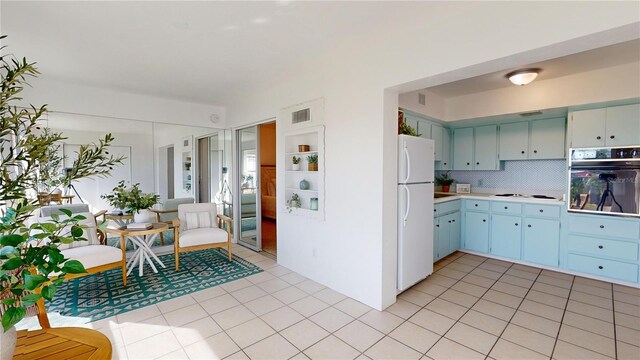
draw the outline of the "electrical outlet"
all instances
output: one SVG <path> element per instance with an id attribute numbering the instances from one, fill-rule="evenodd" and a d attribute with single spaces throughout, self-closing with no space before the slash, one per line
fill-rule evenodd
<path id="1" fill-rule="evenodd" d="M 484 182 L 483 179 L 479 179 L 477 182 L 477 186 L 479 187 L 483 187 Z"/>

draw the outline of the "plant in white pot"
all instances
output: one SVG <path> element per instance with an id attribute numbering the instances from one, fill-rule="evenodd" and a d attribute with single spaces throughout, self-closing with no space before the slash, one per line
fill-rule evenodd
<path id="1" fill-rule="evenodd" d="M 40 170 L 50 161 L 47 152 L 64 138 L 61 134 L 41 130 L 37 122 L 46 111 L 46 107 L 20 108 L 12 104 L 21 102 L 19 95 L 28 78 L 39 74 L 33 64 L 17 60 L 12 55 L 3 55 L 0 59 L 1 90 L 0 101 L 0 313 L 3 330 L 0 334 L 0 346 L 3 358 L 11 358 L 15 344 L 15 326 L 26 314 L 26 309 L 34 304 L 53 299 L 58 285 L 64 280 L 65 275 L 86 272 L 81 262 L 65 258 L 61 253 L 59 245 L 83 240 L 83 227 L 77 223 L 85 218 L 80 215 L 72 217 L 70 212 L 62 210 L 66 217 L 52 216 L 52 221 L 27 225 L 26 221 L 40 206 L 37 198 Z M 65 175 L 68 182 L 94 176 L 107 177 L 113 166 L 122 162 L 122 157 L 108 156 L 106 149 L 114 138 L 108 135 L 97 145 L 84 145 L 80 147 L 77 158 L 74 162 L 70 174 Z M 55 279 L 50 279 L 51 274 L 56 274 Z"/>
<path id="2" fill-rule="evenodd" d="M 293 156 L 292 159 L 292 170 L 295 171 L 299 171 L 301 167 L 300 162 L 301 158 L 299 157 Z"/>
<path id="3" fill-rule="evenodd" d="M 140 184 L 136 183 L 129 188 L 127 188 L 124 181 L 120 181 L 116 187 L 114 187 L 111 194 L 103 195 L 100 197 L 106 200 L 112 206 L 117 209 L 122 209 L 126 213 L 134 215 L 134 221 L 138 223 L 145 222 L 152 222 L 155 220 L 155 216 L 151 211 L 147 210 L 159 202 L 159 195 L 152 193 L 144 193 L 139 189 Z"/>

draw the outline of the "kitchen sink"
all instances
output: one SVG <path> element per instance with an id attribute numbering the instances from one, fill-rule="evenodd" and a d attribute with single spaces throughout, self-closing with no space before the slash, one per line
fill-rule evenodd
<path id="1" fill-rule="evenodd" d="M 446 193 L 434 193 L 434 198 L 441 198 L 445 197 L 456 196 L 457 194 L 450 193 L 452 194 Z"/>

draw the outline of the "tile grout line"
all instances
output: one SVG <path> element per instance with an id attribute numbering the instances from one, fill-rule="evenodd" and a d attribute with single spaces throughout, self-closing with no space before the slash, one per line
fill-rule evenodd
<path id="1" fill-rule="evenodd" d="M 564 322 L 564 318 L 566 314 L 567 310 L 568 304 L 571 298 L 571 294 L 573 290 L 573 287 L 575 283 L 575 276 L 573 276 L 571 286 L 569 290 L 569 291 L 562 316 L 560 320 L 560 325 L 556 334 L 554 345 L 552 349 L 551 358 L 555 352 L 559 338 L 560 333 L 562 329 Z M 577 345 L 572 344 L 572 345 L 577 346 Z"/>
<path id="2" fill-rule="evenodd" d="M 616 322 L 615 301 L 615 293 L 612 284 L 611 288 L 611 292 L 612 312 L 613 321 L 614 351 L 615 359 L 618 359 L 618 350 L 617 331 Z"/>

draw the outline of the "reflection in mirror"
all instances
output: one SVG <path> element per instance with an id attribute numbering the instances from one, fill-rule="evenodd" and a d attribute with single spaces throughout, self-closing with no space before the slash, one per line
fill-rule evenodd
<path id="1" fill-rule="evenodd" d="M 259 246 L 257 238 L 257 192 L 256 186 L 258 179 L 257 178 L 257 126 L 238 130 L 239 158 L 238 187 L 240 190 L 240 234 L 239 241 L 253 249 L 258 250 Z"/>

